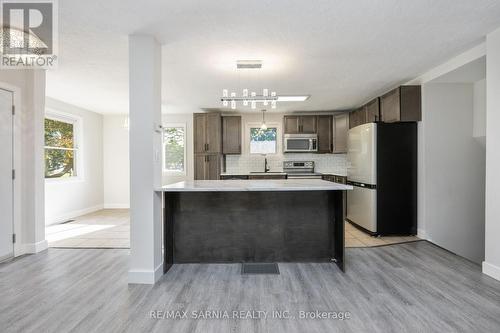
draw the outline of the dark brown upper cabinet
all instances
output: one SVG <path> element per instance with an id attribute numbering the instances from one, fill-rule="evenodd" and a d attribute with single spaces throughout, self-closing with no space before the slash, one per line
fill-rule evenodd
<path id="1" fill-rule="evenodd" d="M 299 116 L 284 116 L 284 133 L 287 134 L 296 134 L 300 132 L 300 121 Z"/>
<path id="2" fill-rule="evenodd" d="M 371 101 L 366 104 L 366 121 L 367 123 L 380 121 L 380 98 L 377 97 Z"/>
<path id="3" fill-rule="evenodd" d="M 221 115 L 218 113 L 195 113 L 193 116 L 193 125 L 194 131 L 193 135 L 194 139 L 194 153 L 221 153 Z"/>
<path id="4" fill-rule="evenodd" d="M 402 122 L 421 121 L 421 86 L 414 86 L 401 86 L 391 91 L 380 97 L 380 105 L 381 121 L 386 122 Z"/>
<path id="5" fill-rule="evenodd" d="M 333 148 L 332 153 L 347 153 L 347 139 L 349 127 L 349 121 L 350 117 L 349 113 L 344 113 L 333 116 Z"/>
<path id="6" fill-rule="evenodd" d="M 360 125 L 365 124 L 367 121 L 367 117 L 366 105 L 364 106 L 359 108 L 349 113 L 349 128 L 353 128 Z"/>
<path id="7" fill-rule="evenodd" d="M 312 134 L 317 133 L 317 116 L 300 116 L 300 133 L 308 134 Z"/>
<path id="8" fill-rule="evenodd" d="M 317 124 L 318 146 L 318 153 L 329 153 L 333 152 L 333 124 L 332 126 L 333 118 L 331 115 L 321 115 L 317 117 Z"/>
<path id="9" fill-rule="evenodd" d="M 241 154 L 241 133 L 242 129 L 241 120 L 241 116 L 222 116 L 222 154 Z"/>
<path id="10" fill-rule="evenodd" d="M 317 133 L 317 116 L 309 116 L 284 116 L 284 124 L 285 134 L 299 134 L 297 133 L 312 134 Z"/>

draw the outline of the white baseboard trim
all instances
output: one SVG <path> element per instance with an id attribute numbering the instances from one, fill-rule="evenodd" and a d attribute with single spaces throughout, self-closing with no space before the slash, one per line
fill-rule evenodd
<path id="1" fill-rule="evenodd" d="M 149 284 L 153 285 L 154 284 L 160 279 L 163 274 L 163 263 L 162 263 L 153 271 L 136 271 L 130 270 L 128 273 L 128 283 L 131 284 Z"/>
<path id="2" fill-rule="evenodd" d="M 104 205 L 104 209 L 129 209 L 130 207 L 130 205 L 128 204 L 113 204 L 105 203 Z"/>
<path id="3" fill-rule="evenodd" d="M 426 234 L 425 229 L 418 228 L 417 231 L 417 237 L 421 239 L 426 239 Z"/>
<path id="4" fill-rule="evenodd" d="M 45 240 L 35 243 L 30 243 L 24 244 L 24 253 L 34 254 L 45 250 L 48 248 L 48 244 L 47 240 Z"/>
<path id="5" fill-rule="evenodd" d="M 105 207 L 101 204 L 99 205 L 98 205 L 82 209 L 68 212 L 59 215 L 55 217 L 49 218 L 46 221 L 46 225 L 49 225 L 64 222 L 70 219 L 97 211 L 101 210 Z"/>
<path id="6" fill-rule="evenodd" d="M 486 262 L 487 261 L 483 261 L 482 266 L 482 272 L 487 275 L 495 279 L 500 281 L 500 267 L 494 265 Z"/>

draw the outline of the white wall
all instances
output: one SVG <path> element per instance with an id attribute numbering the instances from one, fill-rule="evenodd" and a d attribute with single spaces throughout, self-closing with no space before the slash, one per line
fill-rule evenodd
<path id="1" fill-rule="evenodd" d="M 182 174 L 174 173 L 170 172 L 162 171 L 162 184 L 166 185 L 182 181 L 190 180 L 194 180 L 194 164 L 193 157 L 194 159 L 193 125 L 193 114 L 173 114 L 163 113 L 162 116 L 162 122 L 163 126 L 167 126 L 169 124 L 184 124 L 186 127 L 186 172 Z"/>
<path id="2" fill-rule="evenodd" d="M 105 115 L 103 118 L 103 168 L 104 190 L 104 208 L 129 208 L 130 204 L 130 181 L 129 138 L 129 130 L 126 126 L 126 121 L 129 117 L 125 115 Z"/>
<path id="3" fill-rule="evenodd" d="M 82 132 L 80 137 L 82 140 L 80 158 L 83 163 L 81 171 L 76 180 L 46 180 L 45 185 L 45 216 L 46 224 L 61 222 L 65 220 L 103 208 L 103 172 L 102 168 L 103 162 L 103 141 L 102 137 L 103 129 L 103 119 L 102 115 L 65 103 L 49 98 L 47 98 L 46 108 L 59 112 L 70 114 L 81 118 L 81 126 Z"/>
<path id="4" fill-rule="evenodd" d="M 18 240 L 14 247 L 14 255 L 18 256 L 27 253 L 33 253 L 41 251 L 47 248 L 45 237 L 44 208 L 44 160 L 43 156 L 44 132 L 45 78 L 45 70 L 0 70 L 0 87 L 14 92 L 16 111 L 14 119 L 14 167 L 16 171 L 16 178 L 14 182 L 14 228 Z"/>
<path id="5" fill-rule="evenodd" d="M 485 145 L 486 129 L 486 79 L 478 81 L 474 83 L 474 104 L 473 108 L 474 112 L 473 121 L 473 137 L 480 139 L 483 139 L 479 141 Z"/>
<path id="6" fill-rule="evenodd" d="M 499 202 L 500 194 L 500 130 L 500 37 L 500 29 L 498 29 L 487 36 L 487 115 L 486 138 L 486 247 L 485 260 L 483 264 L 483 272 L 499 280 L 500 280 L 500 206 Z"/>
<path id="7" fill-rule="evenodd" d="M 473 138 L 474 92 L 474 84 L 434 83 L 428 83 L 423 85 L 423 121 L 421 128 L 420 155 L 425 162 L 420 167 L 425 169 L 421 179 L 420 198 L 423 207 L 420 211 L 419 228 L 425 228 L 427 239 L 453 252 L 479 263 L 484 259 L 484 217 L 485 151 L 483 146 Z"/>

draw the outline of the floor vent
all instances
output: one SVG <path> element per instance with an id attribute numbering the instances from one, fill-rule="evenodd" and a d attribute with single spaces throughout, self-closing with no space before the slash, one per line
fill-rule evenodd
<path id="1" fill-rule="evenodd" d="M 242 275 L 259 274 L 280 274 L 278 264 L 276 263 L 243 263 L 242 266 L 241 273 Z"/>

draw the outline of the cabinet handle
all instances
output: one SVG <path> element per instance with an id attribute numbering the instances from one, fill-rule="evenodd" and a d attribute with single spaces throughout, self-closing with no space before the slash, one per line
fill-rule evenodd
<path id="1" fill-rule="evenodd" d="M 332 142 L 331 147 L 331 152 L 335 151 L 334 150 L 334 146 Z"/>
<path id="2" fill-rule="evenodd" d="M 207 151 L 209 151 L 209 143 L 207 143 Z"/>

